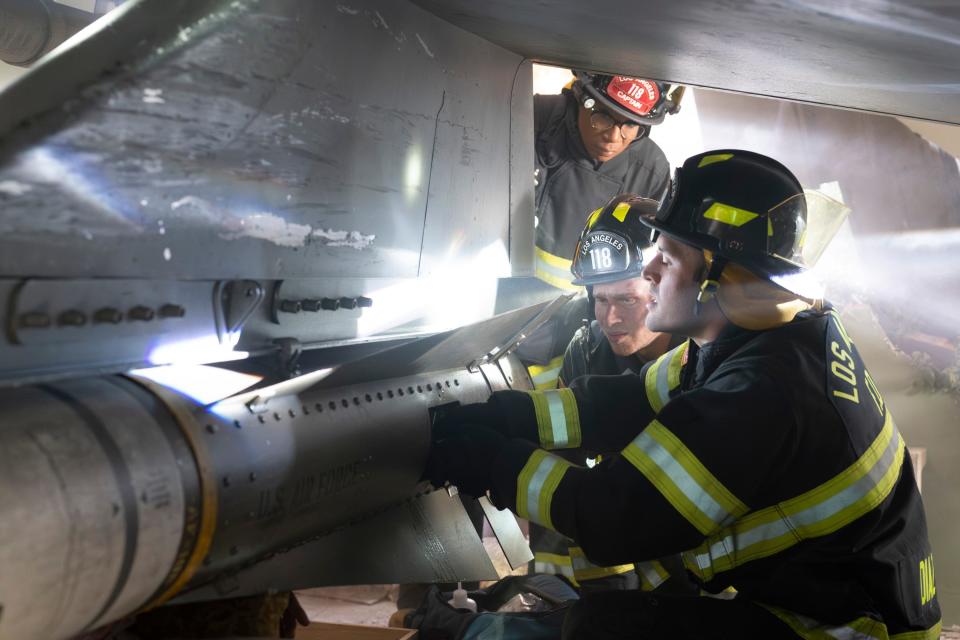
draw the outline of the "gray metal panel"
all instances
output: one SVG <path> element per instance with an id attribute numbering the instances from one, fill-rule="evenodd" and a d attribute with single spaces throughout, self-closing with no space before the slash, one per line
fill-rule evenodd
<path id="1" fill-rule="evenodd" d="M 256 594 L 274 590 L 298 589 L 329 585 L 404 583 L 415 582 L 428 583 L 496 579 L 498 575 L 458 497 L 449 497 L 446 491 L 435 491 L 394 507 L 367 520 L 336 531 L 314 541 L 277 555 L 237 573 L 224 575 L 215 582 L 184 593 L 175 600 L 174 604 Z"/>
<path id="2" fill-rule="evenodd" d="M 456 24 L 525 57 L 549 63 L 637 75 L 702 86 L 960 124 L 960 5 L 936 0 L 838 3 L 833 0 L 807 0 L 803 2 L 738 2 L 599 0 L 586 4 L 579 0 L 549 0 L 535 3 L 518 0 L 415 0 L 419 5 Z"/>
<path id="3" fill-rule="evenodd" d="M 510 229 L 509 240 L 511 276 L 534 276 L 534 222 L 535 212 L 533 171 L 534 163 L 534 141 L 532 63 L 525 61 L 517 70 L 511 101 L 510 188 Z"/>
<path id="4" fill-rule="evenodd" d="M 335 276 L 410 277 L 418 273 L 422 243 L 430 256 L 446 255 L 452 245 L 460 258 L 494 242 L 507 243 L 510 94 L 519 57 L 439 20 L 407 2 L 367 0 L 346 3 L 293 0 L 194 3 L 178 10 L 163 0 L 132 0 L 86 41 L 34 69 L 0 97 L 0 132 L 6 133 L 0 160 L 0 275 L 184 278 Z M 65 102 L 45 101 L 48 90 L 66 74 L 74 85 L 50 92 Z M 471 230 L 466 246 L 457 245 L 467 228 Z"/>

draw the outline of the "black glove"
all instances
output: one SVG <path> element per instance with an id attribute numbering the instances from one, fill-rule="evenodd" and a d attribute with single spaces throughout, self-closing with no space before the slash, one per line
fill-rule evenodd
<path id="1" fill-rule="evenodd" d="M 470 424 L 488 427 L 506 434 L 503 430 L 504 422 L 499 405 L 491 401 L 486 402 L 443 407 L 442 412 L 435 414 L 432 437 L 434 441 L 441 439 L 450 433 L 450 429 L 455 430 L 465 424 Z"/>
<path id="2" fill-rule="evenodd" d="M 433 444 L 427 463 L 424 477 L 437 487 L 443 486 L 446 481 L 457 486 L 462 493 L 476 497 L 484 496 L 492 486 L 491 470 L 493 462 L 506 442 L 505 438 L 494 430 L 485 426 L 471 423 L 466 424 L 443 420 L 433 429 Z"/>

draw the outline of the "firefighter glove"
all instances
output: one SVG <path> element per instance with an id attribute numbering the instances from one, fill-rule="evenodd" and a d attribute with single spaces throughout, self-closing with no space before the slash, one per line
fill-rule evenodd
<path id="1" fill-rule="evenodd" d="M 433 441 L 425 472 L 425 478 L 438 487 L 443 486 L 446 481 L 457 486 L 460 492 L 476 497 L 484 496 L 492 486 L 492 465 L 506 442 L 506 438 L 494 430 L 481 424 L 441 421 L 433 429 Z"/>

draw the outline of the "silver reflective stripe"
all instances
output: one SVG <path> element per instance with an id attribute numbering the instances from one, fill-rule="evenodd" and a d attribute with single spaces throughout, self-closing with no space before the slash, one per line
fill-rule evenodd
<path id="1" fill-rule="evenodd" d="M 788 517 L 789 521 L 796 527 L 808 527 L 822 521 L 861 500 L 878 484 L 894 462 L 899 445 L 900 437 L 899 433 L 895 430 L 889 444 L 880 458 L 862 478 L 853 484 L 822 502 Z"/>
<path id="2" fill-rule="evenodd" d="M 534 562 L 535 573 L 539 573 L 555 575 L 562 575 L 570 578 L 574 578 L 574 571 L 572 567 L 568 565 L 562 565 L 554 563 L 539 561 Z"/>
<path id="3" fill-rule="evenodd" d="M 528 518 L 539 524 L 547 524 L 539 521 L 540 505 L 540 495 L 544 484 L 550 472 L 557 463 L 557 458 L 547 455 L 540 462 L 529 483 L 527 490 L 527 500 Z"/>
<path id="4" fill-rule="evenodd" d="M 652 589 L 656 588 L 666 580 L 666 577 L 662 576 L 656 569 L 654 563 L 650 562 L 640 562 L 635 564 L 636 569 L 642 574 L 644 578 L 650 585 Z"/>
<path id="5" fill-rule="evenodd" d="M 674 351 L 669 352 L 671 353 L 666 354 L 658 364 L 656 383 L 657 391 L 660 397 L 661 405 L 665 405 L 670 399 L 669 376 L 670 364 L 674 355 Z"/>
<path id="6" fill-rule="evenodd" d="M 822 630 L 828 635 L 839 640 L 881 640 L 880 638 L 848 627 L 839 627 L 835 628 L 827 628 Z"/>
<path id="7" fill-rule="evenodd" d="M 559 376 L 562 367 L 558 366 L 544 371 L 539 374 L 532 377 L 534 384 L 538 386 L 555 381 Z"/>
<path id="8" fill-rule="evenodd" d="M 561 397 L 558 392 L 544 392 L 548 403 L 550 420 L 554 443 L 554 447 L 559 448 L 563 448 L 570 443 L 567 430 L 566 418 Z"/>
<path id="9" fill-rule="evenodd" d="M 701 512 L 717 525 L 724 525 L 734 520 L 734 516 L 728 512 L 708 493 L 704 489 L 670 453 L 644 431 L 632 443 L 646 453 L 659 468 Z"/>
<path id="10" fill-rule="evenodd" d="M 865 499 L 868 494 L 875 489 L 895 462 L 901 439 L 899 432 L 892 426 L 893 432 L 889 442 L 881 456 L 863 476 L 853 484 L 822 501 L 792 515 L 784 514 L 777 520 L 737 533 L 732 533 L 710 545 L 706 553 L 695 554 L 695 562 L 701 570 L 709 569 L 716 560 L 732 554 L 736 555 L 754 545 L 779 538 L 790 532 L 800 539 L 807 537 L 806 530 L 837 515 L 842 511 Z"/>
<path id="11" fill-rule="evenodd" d="M 761 605 L 792 627 L 797 634 L 805 638 L 818 639 L 825 636 L 839 640 L 887 640 L 889 636 L 886 632 L 886 626 L 881 622 L 864 617 L 846 625 L 834 627 L 828 626 L 816 620 L 801 614 L 762 604 Z M 856 629 L 850 625 L 859 623 L 864 622 L 866 626 L 882 632 L 879 636 Z"/>

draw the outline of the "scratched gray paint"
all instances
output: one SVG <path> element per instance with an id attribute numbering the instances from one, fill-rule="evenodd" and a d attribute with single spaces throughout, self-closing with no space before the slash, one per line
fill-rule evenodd
<path id="1" fill-rule="evenodd" d="M 415 0 L 419 5 L 456 24 L 510 50 L 538 61 L 644 76 L 701 86 L 955 123 L 960 123 L 960 4 L 935 0 L 908 0 L 840 2 L 833 0 L 803 0 L 799 2 L 760 2 L 681 0 L 667 2 L 626 0 L 545 0 L 534 3 L 520 0 Z"/>
<path id="2" fill-rule="evenodd" d="M 307 276 L 412 277 L 454 247 L 464 255 L 497 242 L 508 244 L 510 96 L 519 57 L 445 23 L 409 3 L 369 0 L 342 2 L 263 1 L 200 2 L 180 12 L 189 17 L 172 26 L 169 37 L 132 50 L 120 72 L 99 79 L 95 69 L 79 68 L 89 81 L 44 115 L 37 115 L 3 139 L 0 152 L 0 276 L 38 276 L 186 278 L 267 278 Z M 23 97 L 39 93 L 78 63 L 63 55 L 33 70 L 13 91 L 0 95 L 0 130 L 10 129 L 11 110 L 24 115 Z M 150 31 L 143 25 L 158 14 L 163 0 L 138 0 L 120 8 L 116 32 Z M 112 32 L 108 28 L 70 54 L 80 55 L 84 46 L 98 50 L 105 67 Z"/>

